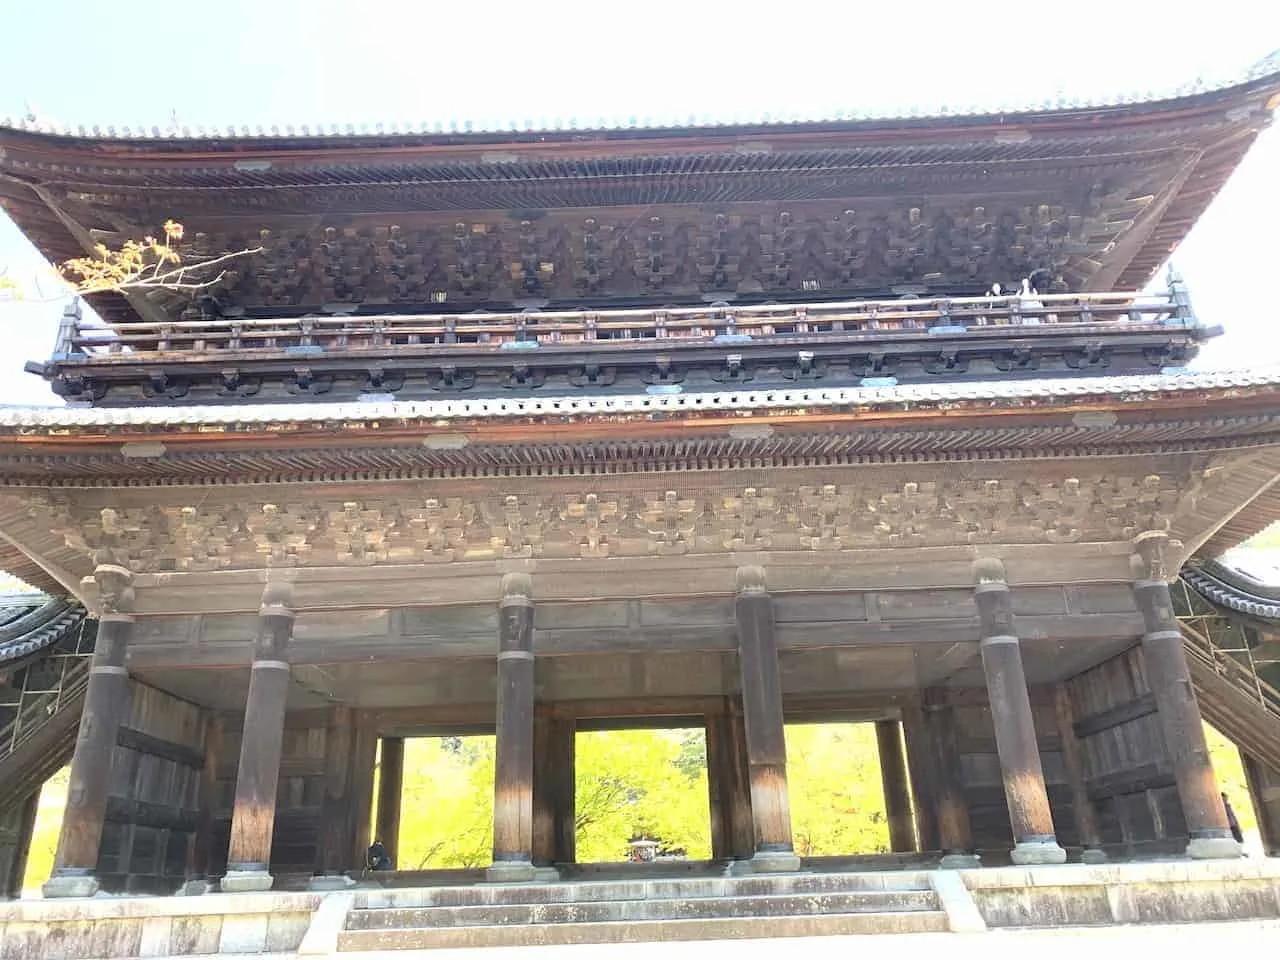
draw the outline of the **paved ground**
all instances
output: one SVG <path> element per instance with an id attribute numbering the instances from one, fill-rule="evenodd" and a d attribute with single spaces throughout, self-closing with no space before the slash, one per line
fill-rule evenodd
<path id="1" fill-rule="evenodd" d="M 780 957 L 813 960 L 931 960 L 1008 955 L 1012 952 L 1034 953 L 1035 960 L 1132 960 L 1145 956 L 1224 955 L 1249 949 L 1255 957 L 1271 957 L 1280 943 L 1280 920 L 1242 923 L 1069 929 L 1037 931 L 998 931 L 976 934 L 926 934 L 891 936 L 838 937 L 541 947 L 518 947 L 338 955 L 344 960 L 427 960 L 578 960 L 654 960 L 705 960 L 732 955 L 735 960 L 776 960 Z"/>

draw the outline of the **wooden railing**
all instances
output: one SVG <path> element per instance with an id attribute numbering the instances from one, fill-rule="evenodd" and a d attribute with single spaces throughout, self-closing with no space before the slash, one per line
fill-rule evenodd
<path id="1" fill-rule="evenodd" d="M 135 361 L 149 357 L 265 352 L 299 354 L 425 347 L 447 353 L 453 348 L 534 349 L 559 345 L 652 345 L 657 341 L 731 343 L 798 338 L 902 336 L 926 338 L 975 332 L 1030 335 L 1037 327 L 1052 327 L 1064 333 L 1139 331 L 1171 326 L 1192 327 L 1196 322 L 1180 284 L 1164 294 L 1105 293 L 889 300 L 738 306 L 719 304 L 679 308 L 360 316 L 353 313 L 274 319 L 225 318 L 166 322 L 137 322 L 108 327 L 85 324 L 76 309 L 64 315 L 54 360 Z"/>
<path id="2" fill-rule="evenodd" d="M 1192 622 L 1193 618 L 1180 619 L 1185 651 L 1188 656 L 1197 660 L 1214 671 L 1219 676 L 1228 682 L 1243 695 L 1259 705 L 1273 717 L 1280 720 L 1280 692 L 1261 678 L 1247 645 L 1240 649 L 1225 649 L 1213 641 L 1210 630 L 1201 630 Z"/>

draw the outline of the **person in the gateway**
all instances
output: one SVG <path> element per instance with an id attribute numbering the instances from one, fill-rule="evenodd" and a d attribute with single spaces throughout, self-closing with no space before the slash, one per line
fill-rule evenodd
<path id="1" fill-rule="evenodd" d="M 1229 828 L 1233 837 L 1237 843 L 1243 844 L 1243 837 L 1241 828 L 1237 817 L 1226 792 L 1222 792 L 1221 796 L 1223 801 L 1224 806 Z"/>
<path id="2" fill-rule="evenodd" d="M 376 839 L 368 850 L 366 860 L 367 869 L 371 871 L 390 871 L 394 869 L 392 861 L 381 839 Z"/>

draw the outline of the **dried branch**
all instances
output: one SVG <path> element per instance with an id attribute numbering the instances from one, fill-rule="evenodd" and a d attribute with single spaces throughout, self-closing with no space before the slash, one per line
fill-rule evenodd
<path id="1" fill-rule="evenodd" d="M 238 258 L 261 252 L 261 247 L 227 253 L 209 260 L 186 263 L 178 247 L 185 233 L 182 224 L 172 220 L 164 222 L 162 239 L 147 236 L 140 240 L 126 240 L 117 251 L 98 243 L 93 255 L 70 260 L 60 266 L 55 275 L 70 288 L 53 297 L 40 296 L 37 300 L 55 300 L 69 294 L 84 295 L 108 292 L 128 292 L 152 290 L 194 291 L 216 286 L 226 277 L 223 269 L 214 276 L 203 279 L 187 279 L 194 274 L 198 276 L 210 269 Z M 3 271 L 0 275 L 0 294 L 16 299 L 22 299 L 22 288 Z"/>

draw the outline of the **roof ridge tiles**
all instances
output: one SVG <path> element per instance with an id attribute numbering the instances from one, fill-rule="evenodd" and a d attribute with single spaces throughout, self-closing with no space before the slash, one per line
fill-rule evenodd
<path id="1" fill-rule="evenodd" d="M 81 407 L 67 406 L 0 406 L 0 429 L 79 427 L 209 425 L 427 419 L 476 419 L 541 416 L 666 413 L 868 406 L 909 403 L 928 404 L 966 401 L 1040 399 L 1058 397 L 1114 396 L 1122 394 L 1280 386 L 1280 366 L 1251 371 L 1212 371 L 1120 376 L 933 384 L 876 385 L 842 388 L 825 387 L 695 392 L 666 395 L 561 396 L 478 399 L 407 400 L 207 406 Z"/>
<path id="2" fill-rule="evenodd" d="M 1097 109 L 1156 103 L 1223 91 L 1271 78 L 1280 79 L 1280 48 L 1244 68 L 1210 79 L 1200 76 L 1180 84 L 1082 98 L 1057 91 L 1054 97 L 958 106 L 942 103 L 898 105 L 866 109 L 833 109 L 807 114 L 791 111 L 781 116 L 768 111 L 751 117 L 696 115 L 660 117 L 599 117 L 591 119 L 555 117 L 490 123 L 467 120 L 378 121 L 373 123 L 279 124 L 249 126 L 244 124 L 107 126 L 51 123 L 32 116 L 0 119 L 0 129 L 69 137 L 128 140 L 322 138 L 327 137 L 404 137 L 447 134 L 461 136 L 527 133 L 619 132 L 628 130 L 707 129 L 738 126 L 787 127 L 865 121 L 959 118 L 993 115 L 1020 115 L 1061 110 Z"/>

